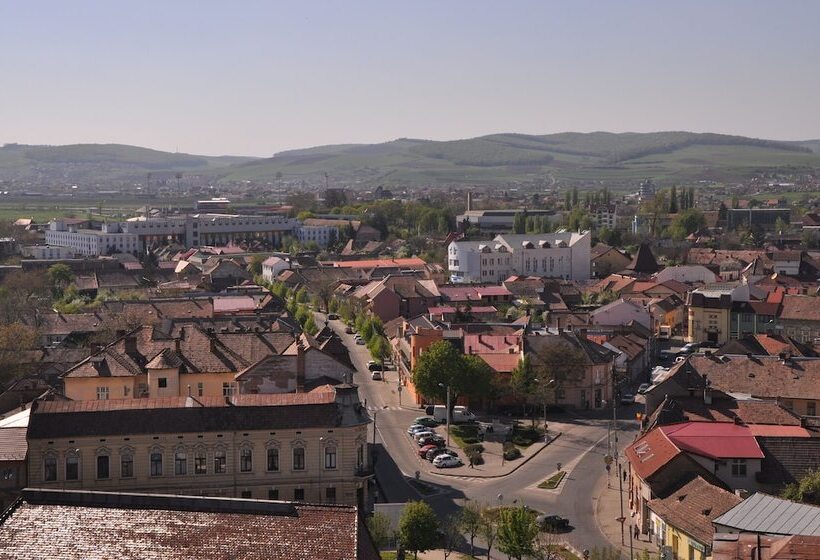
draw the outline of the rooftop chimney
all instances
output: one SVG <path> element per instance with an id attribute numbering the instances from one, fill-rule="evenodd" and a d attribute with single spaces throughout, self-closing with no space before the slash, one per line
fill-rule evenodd
<path id="1" fill-rule="evenodd" d="M 301 341 L 296 341 L 296 378 L 297 392 L 304 392 L 305 380 L 305 353 Z"/>

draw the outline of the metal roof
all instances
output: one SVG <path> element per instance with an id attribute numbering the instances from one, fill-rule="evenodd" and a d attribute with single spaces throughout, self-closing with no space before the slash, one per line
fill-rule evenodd
<path id="1" fill-rule="evenodd" d="M 756 493 L 735 507 L 713 520 L 714 525 L 728 527 L 739 531 L 783 535 L 801 535 L 820 536 L 820 507 L 802 504 L 760 493 Z"/>

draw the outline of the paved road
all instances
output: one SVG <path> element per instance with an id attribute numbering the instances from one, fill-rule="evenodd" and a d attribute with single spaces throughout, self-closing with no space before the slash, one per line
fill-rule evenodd
<path id="1" fill-rule="evenodd" d="M 520 503 L 541 511 L 562 515 L 570 520 L 574 530 L 561 537 L 579 549 L 605 546 L 609 544 L 598 526 L 593 513 L 597 496 L 606 484 L 605 457 L 608 450 L 609 419 L 602 418 L 592 419 L 569 415 L 549 419 L 551 429 L 561 429 L 562 436 L 513 473 L 502 478 L 486 479 L 471 477 L 465 468 L 463 476 L 441 476 L 425 471 L 406 432 L 407 425 L 423 412 L 405 399 L 403 408 L 399 406 L 396 371 L 387 371 L 384 381 L 372 381 L 366 363 L 372 359 L 365 346 L 355 344 L 352 335 L 345 334 L 342 321 L 330 321 L 329 325 L 339 334 L 348 347 L 351 359 L 357 370 L 353 378 L 375 421 L 375 441 L 379 446 L 376 472 L 380 490 L 387 501 L 404 501 L 421 497 L 406 481 L 405 477 L 412 477 L 420 470 L 420 479 L 435 487 L 439 492 L 426 498 L 442 516 L 454 511 L 469 499 L 493 505 L 500 503 Z M 537 485 L 556 471 L 558 462 L 568 474 L 561 485 L 554 491 L 538 489 Z M 638 426 L 634 420 L 619 420 L 621 449 L 633 439 Z M 323 314 L 316 314 L 317 325 L 325 322 Z M 631 410 L 620 416 L 632 416 Z"/>

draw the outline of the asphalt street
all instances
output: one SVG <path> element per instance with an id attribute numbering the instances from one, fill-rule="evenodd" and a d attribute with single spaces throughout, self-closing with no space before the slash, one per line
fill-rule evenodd
<path id="1" fill-rule="evenodd" d="M 476 478 L 466 468 L 446 470 L 449 477 L 430 472 L 429 465 L 418 458 L 415 446 L 406 433 L 407 425 L 424 412 L 405 398 L 400 407 L 396 371 L 387 371 L 384 381 L 373 381 L 366 363 L 372 359 L 366 347 L 355 343 L 352 335 L 344 334 L 344 324 L 337 319 L 328 323 L 347 345 L 356 370 L 354 380 L 374 420 L 375 440 L 372 432 L 370 440 L 377 444 L 376 476 L 381 497 L 384 501 L 397 502 L 424 498 L 442 517 L 455 511 L 468 499 L 491 505 L 520 504 L 551 514 L 557 514 L 568 518 L 573 529 L 559 537 L 579 549 L 599 547 L 610 545 L 596 522 L 594 510 L 598 496 L 607 483 L 604 457 L 608 454 L 610 418 L 588 418 L 571 414 L 563 414 L 548 418 L 551 432 L 561 430 L 561 436 L 525 464 L 510 474 L 497 478 Z M 618 425 L 620 450 L 633 440 L 637 429 L 632 410 L 623 410 Z M 556 490 L 539 489 L 536 485 L 557 471 L 558 462 L 567 475 Z M 406 480 L 415 476 L 419 470 L 419 478 L 435 490 L 434 494 L 421 496 Z M 317 325 L 326 322 L 323 314 L 317 314 Z"/>

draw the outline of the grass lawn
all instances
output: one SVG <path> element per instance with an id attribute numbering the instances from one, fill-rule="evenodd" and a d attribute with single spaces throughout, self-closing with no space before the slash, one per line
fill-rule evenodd
<path id="1" fill-rule="evenodd" d="M 473 444 L 480 443 L 478 436 L 478 425 L 474 424 L 451 424 L 450 433 L 451 438 L 457 445 L 463 449 L 468 445 Z"/>
<path id="2" fill-rule="evenodd" d="M 538 488 L 545 489 L 555 489 L 566 475 L 566 471 L 560 471 L 555 474 L 549 478 L 539 483 Z"/>
<path id="3" fill-rule="evenodd" d="M 380 556 L 382 560 L 396 560 L 397 556 L 397 555 L 396 551 L 380 551 Z"/>
<path id="4" fill-rule="evenodd" d="M 542 427 L 536 426 L 525 426 L 518 424 L 516 424 L 513 429 L 512 442 L 519 447 L 528 447 L 534 443 L 544 440 L 544 432 Z"/>

